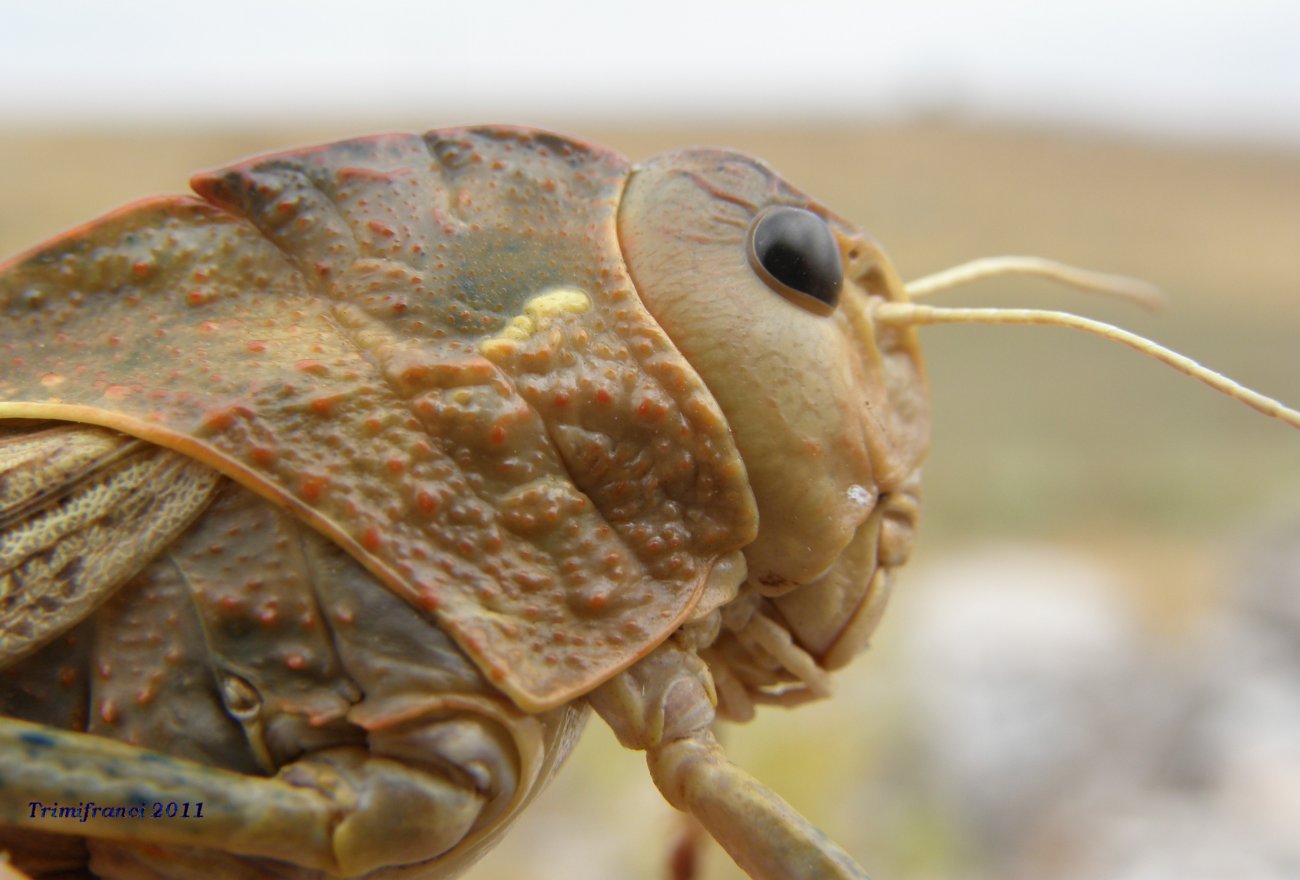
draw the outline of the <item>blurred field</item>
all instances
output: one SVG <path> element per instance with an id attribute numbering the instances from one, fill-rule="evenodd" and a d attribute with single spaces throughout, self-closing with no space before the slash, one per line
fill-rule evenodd
<path id="1" fill-rule="evenodd" d="M 736 758 L 787 797 L 884 879 L 976 877 L 987 860 L 977 834 L 944 798 L 915 737 L 920 717 L 907 692 L 914 661 L 903 634 L 917 632 L 930 572 L 991 542 L 1025 541 L 1095 567 L 1140 637 L 1158 650 L 1191 639 L 1231 601 L 1244 556 L 1258 533 L 1300 526 L 1300 441 L 1296 434 L 1120 347 L 1058 329 L 948 327 L 924 330 L 934 404 L 935 436 L 926 472 L 926 514 L 914 572 L 906 572 L 874 651 L 843 675 L 839 699 L 791 714 L 771 712 L 731 737 Z M 947 303 L 1062 307 L 1127 326 L 1293 405 L 1300 404 L 1300 155 L 1246 150 L 1204 150 L 1040 133 L 981 130 L 935 124 L 883 129 L 612 131 L 583 126 L 571 130 L 637 158 L 695 142 L 730 146 L 765 157 L 791 180 L 883 241 L 904 278 L 916 277 L 980 255 L 1032 253 L 1153 281 L 1170 294 L 1171 308 L 1156 315 L 1023 280 L 989 283 L 944 296 Z M 188 173 L 256 152 L 361 133 L 339 128 L 241 133 L 93 132 L 0 133 L 0 254 L 7 255 L 137 196 L 183 190 Z M 651 789 L 640 757 L 621 753 L 608 733 L 592 728 L 574 760 L 505 844 L 470 874 L 471 878 L 655 877 L 678 825 Z M 710 878 L 736 877 L 723 859 L 709 856 Z M 1299 574 L 1289 601 L 1300 606 Z"/>

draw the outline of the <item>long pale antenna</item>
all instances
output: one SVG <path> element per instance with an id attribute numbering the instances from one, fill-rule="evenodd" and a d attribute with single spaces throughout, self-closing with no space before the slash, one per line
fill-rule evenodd
<path id="1" fill-rule="evenodd" d="M 1300 413 L 1273 399 L 1252 390 L 1208 368 L 1189 358 L 1138 335 L 1106 323 L 1059 311 L 1030 309 L 974 308 L 950 308 L 900 302 L 887 302 L 877 306 L 874 313 L 875 320 L 892 325 L 955 324 L 1033 324 L 1069 327 L 1091 333 L 1127 346 L 1207 385 L 1217 391 L 1235 399 L 1263 414 L 1280 420 L 1300 430 Z"/>
<path id="2" fill-rule="evenodd" d="M 1148 309 L 1156 309 L 1164 304 L 1165 298 L 1160 289 L 1146 282 L 1124 276 L 1101 273 L 1042 258 L 1029 256 L 999 256 L 976 259 L 959 265 L 906 283 L 905 288 L 910 298 L 915 299 L 987 278 L 1006 275 L 1028 275 L 1044 278 L 1089 292 L 1105 294 L 1139 304 Z"/>

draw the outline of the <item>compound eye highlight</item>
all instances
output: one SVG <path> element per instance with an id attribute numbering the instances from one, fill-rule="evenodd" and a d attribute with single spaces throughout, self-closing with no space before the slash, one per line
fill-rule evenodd
<path id="1" fill-rule="evenodd" d="M 796 207 L 780 206 L 766 208 L 757 215 L 751 225 L 748 242 L 749 260 L 754 270 L 768 286 L 800 305 L 818 314 L 831 314 L 838 301 L 843 279 L 843 263 L 835 238 L 825 221 L 813 212 Z"/>

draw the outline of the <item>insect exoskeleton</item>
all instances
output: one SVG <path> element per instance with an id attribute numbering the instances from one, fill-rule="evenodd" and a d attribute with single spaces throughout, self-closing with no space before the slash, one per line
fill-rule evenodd
<path id="1" fill-rule="evenodd" d="M 0 713 L 0 845 L 29 873 L 88 872 L 101 877 L 278 877 L 293 868 L 326 875 L 451 877 L 484 852 L 558 768 L 591 706 L 629 747 L 646 751 L 653 778 L 670 803 L 693 814 L 753 878 L 861 878 L 861 869 L 769 789 L 728 761 L 711 730 L 716 719 L 747 720 L 759 703 L 794 704 L 829 693 L 828 675 L 865 645 L 887 601 L 891 572 L 909 557 L 918 511 L 919 470 L 928 440 L 928 402 L 915 325 L 940 321 L 1044 322 L 1083 327 L 1138 348 L 1296 426 L 1300 415 L 1115 328 L 1056 313 L 932 308 L 911 300 L 983 274 L 1024 271 L 1133 296 L 1132 284 L 1016 257 L 980 263 L 904 286 L 875 242 L 754 159 L 723 150 L 676 150 L 636 166 L 592 144 L 522 128 L 490 127 L 374 137 L 263 157 L 195 177 L 197 194 L 132 204 L 0 266 Z M 156 821 L 123 819 L 159 806 Z"/>

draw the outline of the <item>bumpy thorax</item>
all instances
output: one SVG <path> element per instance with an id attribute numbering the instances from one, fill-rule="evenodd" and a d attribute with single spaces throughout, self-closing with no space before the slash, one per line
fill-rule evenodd
<path id="1" fill-rule="evenodd" d="M 541 132 L 491 128 L 378 137 L 267 157 L 195 178 L 194 187 L 208 201 L 172 197 L 132 206 L 2 267 L 0 418 L 56 418 L 109 426 L 191 455 L 287 507 L 353 555 L 401 596 L 436 617 L 492 680 L 524 708 L 537 711 L 570 700 L 649 651 L 690 614 L 716 560 L 752 540 L 756 515 L 742 464 L 714 399 L 634 293 L 615 240 L 615 214 L 628 166 L 611 153 Z"/>

